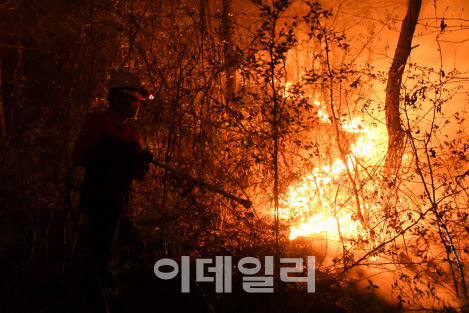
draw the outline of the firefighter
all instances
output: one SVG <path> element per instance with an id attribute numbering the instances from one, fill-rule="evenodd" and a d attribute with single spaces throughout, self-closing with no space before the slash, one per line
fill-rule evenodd
<path id="1" fill-rule="evenodd" d="M 101 280 L 108 279 L 108 262 L 112 256 L 120 223 L 127 212 L 129 201 L 129 195 L 132 179 L 142 180 L 153 158 L 151 152 L 142 148 L 139 134 L 131 122 L 137 115 L 141 101 L 148 99 L 148 94 L 142 86 L 139 77 L 133 73 L 127 72 L 112 72 L 108 84 L 109 90 L 107 98 L 108 102 L 108 109 L 97 113 L 88 118 L 75 144 L 72 157 L 74 162 L 86 169 L 80 196 L 79 207 L 87 219 L 88 231 L 88 250 L 95 270 Z"/>

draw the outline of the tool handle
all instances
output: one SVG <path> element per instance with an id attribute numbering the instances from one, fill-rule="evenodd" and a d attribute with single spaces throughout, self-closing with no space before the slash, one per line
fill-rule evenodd
<path id="1" fill-rule="evenodd" d="M 246 208 L 250 208 L 252 204 L 251 200 L 241 198 L 234 195 L 218 187 L 208 183 L 201 179 L 193 177 L 190 175 L 181 171 L 164 164 L 158 161 L 152 160 L 152 164 L 167 170 L 180 177 L 192 183 L 210 190 L 222 195 L 237 202 L 242 205 Z"/>

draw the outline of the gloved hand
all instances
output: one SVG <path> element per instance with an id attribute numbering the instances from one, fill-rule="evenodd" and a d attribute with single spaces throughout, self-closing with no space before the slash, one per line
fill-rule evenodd
<path id="1" fill-rule="evenodd" d="M 153 161 L 153 157 L 152 153 L 148 150 L 144 150 L 140 152 L 137 157 L 137 161 L 144 170 L 147 171 L 149 170 L 149 166 L 152 161 Z"/>
<path id="2" fill-rule="evenodd" d="M 151 152 L 147 150 L 143 150 L 138 154 L 136 159 L 134 177 L 139 180 L 141 180 L 144 178 L 145 172 L 149 170 L 149 166 L 150 164 L 153 160 L 153 156 Z"/>

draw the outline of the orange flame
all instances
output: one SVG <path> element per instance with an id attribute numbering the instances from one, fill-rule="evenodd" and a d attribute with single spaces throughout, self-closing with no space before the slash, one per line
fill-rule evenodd
<path id="1" fill-rule="evenodd" d="M 287 220 L 299 220 L 299 224 L 290 227 L 290 240 L 303 236 L 310 236 L 314 234 L 321 234 L 333 239 L 348 237 L 355 237 L 361 233 L 361 224 L 352 218 L 354 209 L 351 203 L 347 205 L 347 201 L 338 197 L 338 187 L 345 184 L 344 179 L 347 167 L 354 173 L 357 169 L 357 160 L 366 165 L 375 165 L 383 158 L 385 145 L 380 144 L 380 140 L 386 141 L 386 134 L 380 134 L 378 128 L 367 127 L 363 120 L 354 116 L 350 119 L 341 118 L 341 126 L 343 131 L 350 133 L 360 134 L 355 143 L 350 146 L 350 152 L 346 156 L 347 165 L 340 159 L 334 161 L 332 165 L 319 167 L 303 177 L 298 183 L 291 186 L 286 194 L 281 200 L 280 217 Z M 323 123 L 332 123 L 324 106 L 324 110 L 318 109 L 317 113 Z M 314 101 L 315 106 L 321 107 L 320 101 Z M 366 188 L 373 189 L 375 185 L 369 184 Z M 371 209 L 365 203 L 366 210 Z M 382 150 L 377 148 L 383 146 Z"/>

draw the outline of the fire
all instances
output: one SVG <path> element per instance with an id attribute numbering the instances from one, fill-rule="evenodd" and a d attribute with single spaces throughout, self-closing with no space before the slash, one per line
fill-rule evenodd
<path id="1" fill-rule="evenodd" d="M 356 237 L 363 232 L 361 223 L 356 220 L 354 202 L 352 198 L 353 192 L 346 191 L 348 187 L 347 178 L 347 168 L 356 177 L 356 171 L 359 171 L 359 165 L 375 166 L 383 158 L 386 139 L 385 134 L 380 134 L 377 127 L 367 126 L 364 120 L 357 117 L 347 119 L 341 118 L 341 127 L 344 132 L 357 135 L 355 143 L 350 145 L 349 151 L 345 158 L 345 162 L 341 159 L 335 160 L 332 164 L 315 168 L 312 172 L 306 175 L 298 182 L 290 186 L 287 192 L 281 200 L 279 214 L 282 219 L 297 223 L 290 227 L 290 240 L 303 236 L 311 237 L 316 233 L 331 239 L 349 238 Z M 325 123 L 332 123 L 326 111 L 326 107 L 321 107 L 320 101 L 314 101 L 315 105 L 320 108 L 317 113 L 321 121 Z M 375 190 L 374 182 L 369 181 L 363 187 L 370 191 Z M 374 209 L 369 207 L 362 201 L 361 205 L 363 211 Z M 383 146 L 382 150 L 378 149 Z"/>
<path id="2" fill-rule="evenodd" d="M 351 220 L 349 216 L 342 215 L 336 217 L 319 212 L 319 213 L 310 218 L 307 222 L 296 226 L 292 226 L 290 230 L 290 239 L 292 240 L 300 236 L 315 234 L 323 234 L 327 237 L 333 240 L 339 240 L 341 236 L 342 238 L 355 237 L 360 226 L 358 222 Z"/>
<path id="3" fill-rule="evenodd" d="M 301 236 L 310 236 L 313 234 L 321 234 L 331 239 L 335 240 L 354 237 L 360 232 L 360 223 L 352 218 L 353 213 L 349 206 L 345 204 L 338 205 L 338 202 L 345 201 L 342 197 L 336 197 L 337 191 L 337 186 L 343 185 L 342 176 L 346 166 L 339 159 L 331 166 L 316 169 L 311 173 L 303 178 L 298 184 L 290 186 L 287 195 L 283 198 L 281 203 L 283 209 L 279 211 L 281 217 L 288 220 L 300 220 L 300 224 L 291 226 L 290 231 L 290 239 L 292 240 Z"/>

